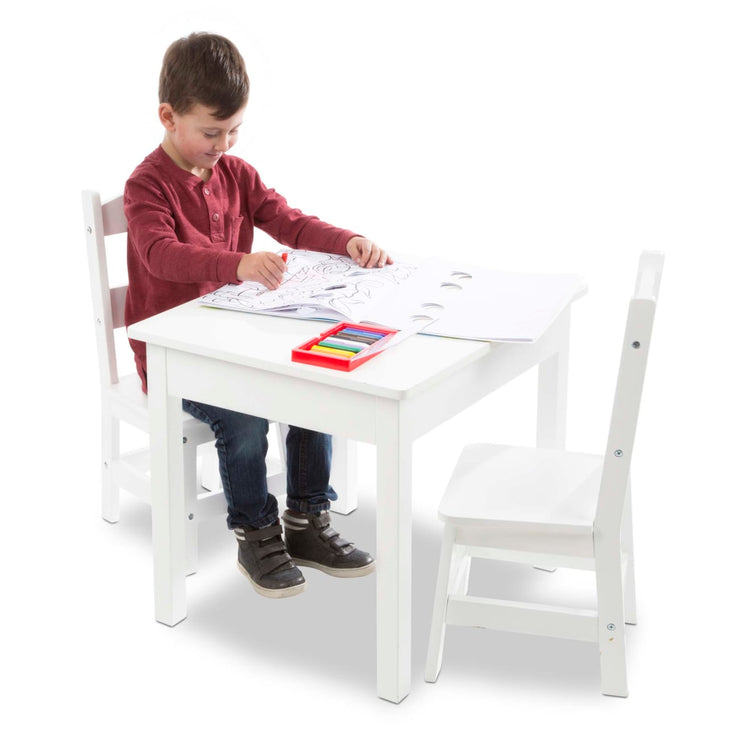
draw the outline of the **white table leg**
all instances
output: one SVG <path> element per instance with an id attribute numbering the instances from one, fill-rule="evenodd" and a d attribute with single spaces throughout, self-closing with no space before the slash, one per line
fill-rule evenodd
<path id="1" fill-rule="evenodd" d="M 567 393 L 569 353 L 570 312 L 568 307 L 560 316 L 555 325 L 559 339 L 558 353 L 539 364 L 538 371 L 537 434 L 537 446 L 541 448 L 565 449 L 567 405 Z"/>
<path id="2" fill-rule="evenodd" d="M 411 442 L 405 438 L 398 402 L 383 400 L 378 403 L 377 422 L 377 643 L 377 690 L 379 697 L 398 703 L 409 693 L 411 678 L 411 507 L 412 451 Z"/>
<path id="3" fill-rule="evenodd" d="M 154 565 L 155 614 L 157 621 L 172 626 L 186 618 L 185 547 L 185 505 L 181 417 L 182 407 L 180 398 L 169 396 L 167 390 L 167 354 L 164 348 L 148 344 L 148 350 L 152 519 L 152 537 Z"/>

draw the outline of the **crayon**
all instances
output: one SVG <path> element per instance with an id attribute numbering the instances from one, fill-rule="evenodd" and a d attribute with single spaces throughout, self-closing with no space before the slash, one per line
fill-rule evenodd
<path id="1" fill-rule="evenodd" d="M 358 352 L 365 348 L 368 345 L 365 344 L 343 339 L 333 336 L 332 336 L 318 342 L 319 345 L 328 347 L 344 349 L 349 351 Z"/>
<path id="2" fill-rule="evenodd" d="M 375 335 L 364 333 L 359 333 L 349 329 L 343 329 L 345 330 L 335 332 L 335 336 L 339 338 L 353 341 L 367 345 L 375 343 L 383 337 L 383 335 Z"/>
<path id="3" fill-rule="evenodd" d="M 387 333 L 378 331 L 374 331 L 358 328 L 354 326 L 348 326 L 339 332 L 350 333 L 356 335 L 360 335 L 377 338 L 381 338 Z"/>
<path id="4" fill-rule="evenodd" d="M 354 334 L 345 333 L 342 331 L 338 331 L 335 335 L 336 338 L 349 341 L 352 343 L 357 343 L 363 346 L 369 346 L 380 339 L 365 336 L 361 336 Z"/>
<path id="5" fill-rule="evenodd" d="M 354 356 L 355 352 L 351 351 L 347 351 L 339 349 L 335 349 L 318 345 L 313 345 L 310 350 L 325 354 L 342 358 L 347 359 Z"/>

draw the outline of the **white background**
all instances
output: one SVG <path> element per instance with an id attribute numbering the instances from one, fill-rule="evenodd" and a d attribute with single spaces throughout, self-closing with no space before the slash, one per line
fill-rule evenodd
<path id="1" fill-rule="evenodd" d="M 643 742 L 738 747 L 746 698 L 747 647 L 746 584 L 748 405 L 746 266 L 750 172 L 750 26 L 745 2 L 483 2 L 355 1 L 197 2 L 24 4 L 3 13 L 2 78 L 4 345 L 3 513 L 0 524 L 3 708 L 3 746 L 21 748 L 68 741 L 79 747 L 379 746 L 445 739 L 496 746 L 620 748 Z M 596 646 L 472 630 L 450 631 L 442 676 L 434 686 L 421 681 L 440 531 L 434 512 L 451 462 L 468 439 L 532 443 L 535 378 L 530 374 L 416 445 L 413 693 L 398 707 L 375 698 L 374 578 L 339 582 L 311 572 L 306 595 L 278 603 L 258 597 L 234 568 L 234 543 L 220 521 L 201 529 L 201 570 L 188 581 L 189 618 L 173 630 L 153 622 L 148 508 L 130 502 L 114 527 L 99 519 L 98 384 L 80 205 L 81 188 L 115 196 L 132 169 L 160 142 L 156 88 L 161 58 L 170 41 L 194 30 L 212 30 L 234 39 L 253 79 L 250 105 L 236 150 L 295 206 L 371 237 L 391 251 L 460 258 L 500 269 L 581 273 L 590 293 L 574 306 L 568 447 L 602 451 L 626 306 L 641 249 L 664 250 L 666 265 L 640 424 L 633 478 L 640 624 L 629 633 L 629 699 L 600 696 Z M 361 509 L 337 525 L 364 548 L 374 548 L 372 453 L 361 450 Z M 589 585 L 560 572 L 549 577 L 521 568 L 520 581 L 544 596 L 554 581 L 583 602 Z M 507 569 L 480 570 L 479 586 L 517 591 Z"/>

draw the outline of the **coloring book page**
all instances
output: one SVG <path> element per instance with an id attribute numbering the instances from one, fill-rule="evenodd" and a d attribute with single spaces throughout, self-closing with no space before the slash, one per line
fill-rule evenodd
<path id="1" fill-rule="evenodd" d="M 348 256 L 311 251 L 289 250 L 287 260 L 287 268 L 281 286 L 275 290 L 270 290 L 260 283 L 247 281 L 239 284 L 228 284 L 201 298 L 201 302 L 208 306 L 262 313 L 361 322 L 368 319 L 374 306 L 387 300 L 413 273 L 418 266 L 401 262 L 395 262 L 382 268 L 363 269 Z"/>
<path id="2" fill-rule="evenodd" d="M 558 274 L 507 272 L 475 266 L 461 260 L 453 261 L 440 258 L 427 258 L 399 289 L 399 294 L 389 299 L 387 304 L 373 308 L 374 322 L 399 329 L 422 322 L 424 334 L 486 341 L 531 342 L 537 340 L 572 301 L 585 292 L 586 284 L 580 276 L 572 274 Z"/>

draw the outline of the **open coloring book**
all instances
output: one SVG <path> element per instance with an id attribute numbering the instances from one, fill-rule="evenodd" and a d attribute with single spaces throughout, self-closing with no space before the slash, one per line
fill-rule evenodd
<path id="1" fill-rule="evenodd" d="M 395 262 L 383 268 L 363 269 L 347 256 L 309 251 L 289 250 L 285 279 L 278 290 L 270 290 L 256 282 L 229 284 L 200 299 L 205 305 L 249 312 L 327 320 L 377 324 L 403 330 L 418 327 L 424 334 L 491 341 L 533 342 L 540 337 L 563 309 L 586 290 L 585 282 L 577 275 L 502 272 L 434 258 L 412 263 Z"/>
<path id="2" fill-rule="evenodd" d="M 398 287 L 412 275 L 418 266 L 402 263 L 394 263 L 383 268 L 364 269 L 348 256 L 309 251 L 289 250 L 287 261 L 287 270 L 280 288 L 271 291 L 260 283 L 247 281 L 236 285 L 229 284 L 200 299 L 205 305 L 258 313 L 277 314 L 297 317 L 358 322 L 376 322 L 378 309 L 388 305 L 388 299 L 398 291 Z"/>

